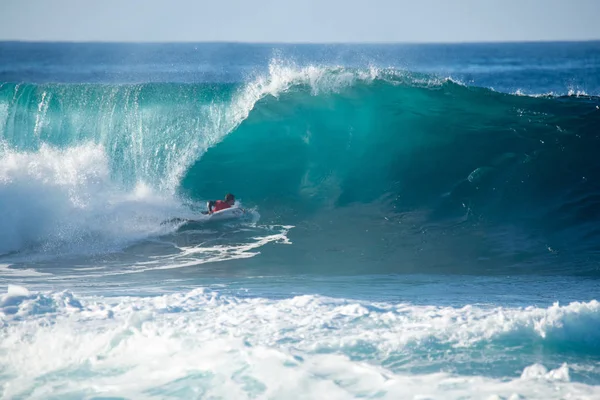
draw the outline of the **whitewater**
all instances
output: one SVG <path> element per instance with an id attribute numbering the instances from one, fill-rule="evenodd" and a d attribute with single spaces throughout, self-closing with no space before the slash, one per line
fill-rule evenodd
<path id="1" fill-rule="evenodd" d="M 600 247 L 600 169 L 596 158 L 600 147 L 600 46 L 599 42 L 464 45 L 45 44 L 0 42 L 0 287 L 0 397 L 10 399 L 317 399 L 600 399 Z M 247 212 L 241 220 L 211 221 L 201 214 L 208 200 L 221 199 L 230 191 Z"/>

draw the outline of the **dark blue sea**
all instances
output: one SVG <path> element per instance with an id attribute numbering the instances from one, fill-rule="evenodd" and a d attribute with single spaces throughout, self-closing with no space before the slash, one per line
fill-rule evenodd
<path id="1" fill-rule="evenodd" d="M 182 44 L 31 43 L 0 42 L 0 397 L 8 399 L 545 399 L 600 399 L 600 42 L 393 45 L 192 43 Z M 221 220 L 204 214 L 207 201 L 220 199 L 233 192 L 241 217 Z"/>

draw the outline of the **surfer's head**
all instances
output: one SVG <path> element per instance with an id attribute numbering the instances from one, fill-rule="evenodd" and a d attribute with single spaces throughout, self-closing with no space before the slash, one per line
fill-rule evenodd
<path id="1" fill-rule="evenodd" d="M 231 206 L 233 206 L 235 203 L 235 198 L 233 194 L 229 193 L 225 195 L 225 202 Z"/>

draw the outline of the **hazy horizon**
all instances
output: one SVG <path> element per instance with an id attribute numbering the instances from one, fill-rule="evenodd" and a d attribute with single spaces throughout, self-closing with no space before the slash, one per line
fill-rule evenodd
<path id="1" fill-rule="evenodd" d="M 458 0 L 452 3 L 441 0 L 406 1 L 374 0 L 367 6 L 355 0 L 310 0 L 279 3 L 268 0 L 257 0 L 251 3 L 241 0 L 213 3 L 184 0 L 169 2 L 162 0 L 149 0 L 142 5 L 132 0 L 107 0 L 102 3 L 84 3 L 73 0 L 58 0 L 51 2 L 43 0 L 5 0 L 3 6 L 3 23 L 0 27 L 0 41 L 43 42 L 162 43 L 200 43 L 215 42 L 238 43 L 343 44 L 407 44 L 553 42 L 600 41 L 600 25 L 596 22 L 600 11 L 600 0 L 580 0 L 576 4 L 563 0 L 509 0 L 492 4 L 475 0 Z"/>
<path id="2" fill-rule="evenodd" d="M 231 40 L 193 41 L 156 41 L 152 42 L 148 41 L 114 41 L 92 40 L 83 40 L 79 41 L 71 40 L 30 40 L 0 39 L 0 43 L 29 43 L 33 44 L 37 43 L 56 44 L 145 44 L 149 45 L 156 44 L 229 44 L 268 45 L 272 44 L 277 45 L 430 45 L 490 44 L 516 44 L 539 43 L 573 43 L 600 42 L 600 39 L 581 39 L 549 40 L 516 40 L 464 41 L 414 42 L 390 41 L 389 42 L 379 41 L 365 41 L 361 42 L 357 41 L 352 42 L 320 41 L 309 42 L 299 41 L 245 41 L 239 40 L 235 41 Z"/>

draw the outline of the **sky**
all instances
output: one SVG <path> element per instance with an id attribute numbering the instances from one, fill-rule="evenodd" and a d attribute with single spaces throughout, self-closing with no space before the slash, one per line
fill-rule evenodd
<path id="1" fill-rule="evenodd" d="M 107 0 L 0 0 L 0 40 L 55 41 L 184 42 L 222 41 L 267 42 L 471 42 L 561 40 L 587 40 L 600 39 L 600 0 L 325 0 Z"/>

